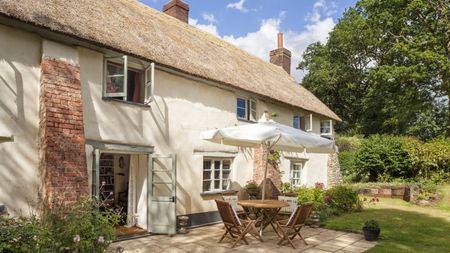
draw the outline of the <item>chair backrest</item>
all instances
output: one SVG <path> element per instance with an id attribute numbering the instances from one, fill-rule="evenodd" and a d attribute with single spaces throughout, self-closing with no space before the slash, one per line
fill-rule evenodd
<path id="1" fill-rule="evenodd" d="M 237 203 L 238 203 L 238 196 L 236 195 L 223 195 L 222 197 L 224 201 L 228 202 L 234 209 L 234 210 L 238 210 L 240 209 Z"/>
<path id="2" fill-rule="evenodd" d="M 283 196 L 278 196 L 278 200 L 288 203 L 289 205 L 288 207 L 284 207 L 279 210 L 283 213 L 290 213 L 294 212 L 296 208 L 298 205 L 298 201 L 297 197 Z"/>
<path id="3" fill-rule="evenodd" d="M 288 226 L 301 225 L 305 224 L 307 219 L 309 216 L 312 210 L 313 203 L 309 202 L 302 204 L 296 208 L 294 213 L 292 215 L 287 224 Z"/>
<path id="4" fill-rule="evenodd" d="M 232 207 L 228 202 L 216 199 L 215 201 L 217 206 L 218 210 L 223 222 L 229 224 L 236 225 L 234 226 L 238 226 L 240 225 L 240 221 Z"/>

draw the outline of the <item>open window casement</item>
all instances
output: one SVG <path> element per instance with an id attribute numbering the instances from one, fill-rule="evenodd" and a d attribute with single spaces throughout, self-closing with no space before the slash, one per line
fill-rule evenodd
<path id="1" fill-rule="evenodd" d="M 127 71 L 128 67 L 128 60 L 127 56 L 123 56 L 119 57 L 104 57 L 104 69 L 105 77 L 103 91 L 103 96 L 111 98 L 113 97 L 117 98 L 122 96 L 125 101 L 127 95 L 127 91 L 128 75 Z"/>
<path id="2" fill-rule="evenodd" d="M 257 116 L 256 105 L 256 101 L 252 99 L 249 99 L 248 103 L 249 105 L 249 113 L 248 120 L 253 121 L 257 121 Z"/>
<path id="3" fill-rule="evenodd" d="M 145 91 L 144 104 L 148 105 L 149 104 L 153 101 L 154 91 L 154 70 L 155 64 L 152 62 L 145 70 L 145 85 L 144 89 Z"/>

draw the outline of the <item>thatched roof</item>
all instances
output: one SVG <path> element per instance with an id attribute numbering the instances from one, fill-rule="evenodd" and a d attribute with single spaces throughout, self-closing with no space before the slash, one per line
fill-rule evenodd
<path id="1" fill-rule="evenodd" d="M 142 4 L 134 0 L 78 0 L 74 1 L 54 0 L 0 0 L 0 14 L 9 17 L 74 37 L 156 62 L 192 75 L 208 79 L 271 98 L 280 102 L 302 108 L 328 117 L 336 120 L 340 120 L 338 116 L 311 93 L 302 86 L 297 84 L 282 68 L 264 61 L 216 37 Z"/>

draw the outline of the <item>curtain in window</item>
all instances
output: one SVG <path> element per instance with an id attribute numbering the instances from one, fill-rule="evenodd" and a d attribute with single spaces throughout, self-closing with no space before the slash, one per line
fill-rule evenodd
<path id="1" fill-rule="evenodd" d="M 135 226 L 136 224 L 136 173 L 139 168 L 139 160 L 137 155 L 131 155 L 130 157 L 129 178 L 128 200 L 127 217 L 127 226 Z"/>
<path id="2" fill-rule="evenodd" d="M 132 100 L 133 102 L 138 103 L 140 102 L 140 82 L 141 78 L 140 73 L 136 72 L 132 72 L 134 73 L 134 88 Z"/>

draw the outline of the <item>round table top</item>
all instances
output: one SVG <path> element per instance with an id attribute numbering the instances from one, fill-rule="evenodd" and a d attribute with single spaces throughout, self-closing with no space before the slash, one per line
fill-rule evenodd
<path id="1" fill-rule="evenodd" d="M 276 208 L 280 208 L 287 207 L 290 205 L 286 202 L 277 200 L 240 200 L 242 201 L 238 201 L 238 204 L 244 207 L 269 209 Z"/>

